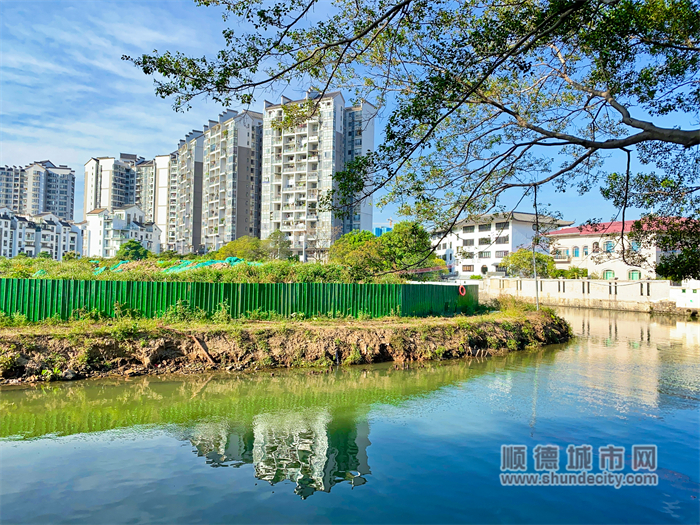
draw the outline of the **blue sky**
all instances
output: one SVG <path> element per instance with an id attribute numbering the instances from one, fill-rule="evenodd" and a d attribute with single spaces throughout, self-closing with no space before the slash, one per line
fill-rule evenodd
<path id="1" fill-rule="evenodd" d="M 84 164 L 90 157 L 134 153 L 148 158 L 173 151 L 182 137 L 192 129 L 201 129 L 203 123 L 217 115 L 223 108 L 205 100 L 196 101 L 188 113 L 174 113 L 170 102 L 154 96 L 152 80 L 121 58 L 122 54 L 137 55 L 154 50 L 177 50 L 194 55 L 214 54 L 224 43 L 220 33 L 224 26 L 219 8 L 198 7 L 190 0 L 135 2 L 89 1 L 76 2 L 56 1 L 34 2 L 1 0 L 0 8 L 0 164 L 21 165 L 44 159 L 73 167 L 76 172 L 76 221 L 82 217 Z M 609 220 L 615 210 L 595 192 L 580 198 L 574 191 L 561 194 L 546 189 L 539 198 L 562 212 L 565 218 L 580 223 L 594 217 Z M 375 211 L 375 224 L 384 225 L 389 217 L 399 219 L 392 207 Z M 287 88 L 285 95 L 296 96 L 303 91 Z M 518 210 L 531 211 L 531 205 L 523 204 Z M 260 109 L 263 102 L 259 99 L 252 109 Z M 380 140 L 381 120 L 375 138 Z M 640 214 L 632 212 L 627 217 L 636 218 Z M 280 93 L 267 97 L 275 101 Z"/>

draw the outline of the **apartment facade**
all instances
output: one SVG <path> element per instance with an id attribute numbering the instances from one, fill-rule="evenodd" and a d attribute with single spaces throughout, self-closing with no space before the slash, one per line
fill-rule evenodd
<path id="1" fill-rule="evenodd" d="M 591 226 L 572 227 L 555 230 L 548 234 L 552 242 L 552 253 L 557 269 L 568 269 L 572 267 L 577 267 L 588 270 L 589 276 L 595 275 L 602 279 L 617 279 L 628 280 L 653 279 L 657 276 L 653 268 L 655 263 L 659 262 L 661 251 L 655 247 L 647 248 L 641 248 L 638 244 L 627 241 L 627 248 L 639 252 L 646 260 L 648 264 L 644 267 L 634 266 L 625 262 L 622 257 L 623 253 L 622 239 L 623 225 L 621 221 L 601 223 L 595 227 Z M 634 221 L 625 221 L 624 230 L 627 234 L 631 231 Z"/>
<path id="2" fill-rule="evenodd" d="M 8 207 L 0 207 L 0 256 L 11 258 L 24 253 L 31 257 L 36 257 L 42 252 L 48 252 L 53 260 L 61 261 L 66 252 L 82 253 L 83 247 L 83 232 L 80 226 L 70 221 L 65 220 L 53 213 L 46 212 L 33 216 L 22 215 L 16 213 Z"/>
<path id="3" fill-rule="evenodd" d="M 165 250 L 176 251 L 176 246 L 177 236 L 176 232 L 177 226 L 177 214 L 178 180 L 179 153 L 176 151 L 169 155 L 168 165 L 169 177 L 167 187 L 167 201 L 165 205 L 162 203 L 157 207 L 159 221 L 164 205 L 167 210 L 164 222 L 156 222 L 163 230 L 162 236 Z"/>
<path id="4" fill-rule="evenodd" d="M 53 213 L 64 220 L 73 220 L 74 208 L 75 176 L 74 170 L 64 165 L 57 166 L 48 160 L 34 162 L 26 167 L 6 166 L 0 168 L 0 206 L 4 206 L 16 213 L 34 215 L 46 212 Z"/>
<path id="5" fill-rule="evenodd" d="M 541 230 L 570 225 L 572 221 L 565 221 L 540 215 L 537 221 L 535 214 L 516 212 L 512 212 L 504 215 L 496 214 L 485 215 L 476 220 L 466 220 L 455 224 L 454 228 L 444 236 L 440 233 L 432 236 L 433 241 L 438 243 L 435 254 L 444 259 L 451 270 L 450 275 L 458 279 L 469 279 L 472 275 L 505 274 L 505 270 L 501 265 L 502 258 L 521 248 L 531 249 L 535 223 L 539 222 Z"/>
<path id="6" fill-rule="evenodd" d="M 341 92 L 328 93 L 318 100 L 319 108 L 315 115 L 302 124 L 292 129 L 281 129 L 275 124 L 283 119 L 284 105 L 301 103 L 319 97 L 318 93 L 308 91 L 305 99 L 296 101 L 283 97 L 280 104 L 273 104 L 266 101 L 263 119 L 261 231 L 261 238 L 265 239 L 276 230 L 281 230 L 292 243 L 291 247 L 295 255 L 312 258 L 322 258 L 332 243 L 341 235 L 355 229 L 371 230 L 372 222 L 371 201 L 355 209 L 348 218 L 339 218 L 329 211 L 320 211 L 318 198 L 336 187 L 333 177 L 336 171 L 342 170 L 347 162 L 374 148 L 374 107 L 368 104 L 347 108 Z"/>
<path id="7" fill-rule="evenodd" d="M 131 240 L 136 240 L 145 248 L 154 253 L 160 253 L 161 249 L 160 243 L 161 233 L 160 229 L 154 222 L 146 220 L 145 213 L 136 205 L 110 209 L 106 208 L 96 209 L 87 213 L 85 222 L 84 255 L 91 257 L 99 257 L 110 258 L 115 257 L 122 245 Z"/>
<path id="8" fill-rule="evenodd" d="M 179 253 L 195 253 L 203 250 L 201 231 L 202 219 L 203 152 L 204 137 L 203 131 L 194 131 L 189 133 L 179 144 L 177 152 L 176 199 L 175 199 L 173 235 L 174 240 L 173 249 Z"/>
<path id="9" fill-rule="evenodd" d="M 146 220 L 153 221 L 155 210 L 155 187 L 156 183 L 155 164 L 154 160 L 144 160 L 137 161 L 134 167 L 136 173 L 134 197 L 134 202 L 145 214 Z"/>
<path id="10" fill-rule="evenodd" d="M 121 153 L 119 158 L 113 157 L 93 157 L 85 165 L 84 212 L 100 208 L 110 208 L 121 207 L 136 203 L 137 187 L 137 172 L 136 165 L 144 161 L 142 157 L 132 154 Z"/>
<path id="11" fill-rule="evenodd" d="M 221 114 L 216 121 L 211 120 L 204 126 L 203 137 L 202 223 L 201 228 L 201 242 L 205 251 L 213 251 L 242 236 L 260 237 L 261 180 L 262 114 L 250 111 L 237 112 L 229 110 Z"/>
<path id="12" fill-rule="evenodd" d="M 24 214 L 28 213 L 28 203 L 27 172 L 23 167 L 13 166 L 2 166 L 0 169 L 0 206 L 8 208 L 14 212 Z"/>

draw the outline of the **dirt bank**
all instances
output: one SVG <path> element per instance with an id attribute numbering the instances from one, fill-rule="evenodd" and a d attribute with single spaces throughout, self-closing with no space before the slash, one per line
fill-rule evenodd
<path id="1" fill-rule="evenodd" d="M 75 379 L 116 375 L 127 376 L 170 373 L 193 373 L 208 370 L 256 370 L 293 367 L 321 367 L 392 361 L 399 363 L 500 354 L 540 345 L 565 342 L 571 337 L 570 329 L 564 320 L 546 310 L 541 312 L 501 313 L 472 317 L 413 319 L 307 321 L 254 321 L 221 325 L 162 325 L 155 321 L 139 321 L 124 319 L 111 323 L 91 324 L 81 323 L 53 326 L 12 327 L 0 331 L 0 371 L 3 384 Z"/>

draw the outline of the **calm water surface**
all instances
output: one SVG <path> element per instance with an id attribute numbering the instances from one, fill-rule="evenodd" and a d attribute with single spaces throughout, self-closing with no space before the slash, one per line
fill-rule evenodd
<path id="1" fill-rule="evenodd" d="M 227 375 L 78 382 L 33 388 L 4 388 L 0 393 L 0 520 L 4 523 L 242 523 L 293 522 L 336 523 L 698 523 L 700 516 L 700 324 L 636 314 L 561 309 L 579 337 L 568 344 L 500 358 L 451 362 L 395 372 L 388 366 L 354 367 L 319 376 L 302 371 L 270 375 Z M 627 472 L 633 444 L 657 444 L 659 484 L 655 487 L 502 487 L 499 480 L 502 443 L 528 446 L 528 471 L 534 472 L 532 449 L 539 444 L 557 444 L 562 451 L 561 472 L 565 470 L 567 444 L 594 446 L 594 468 L 597 472 L 597 447 L 612 444 L 626 447 Z"/>

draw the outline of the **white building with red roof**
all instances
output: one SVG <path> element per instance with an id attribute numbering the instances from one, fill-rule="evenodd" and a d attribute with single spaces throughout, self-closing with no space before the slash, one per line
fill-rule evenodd
<path id="1" fill-rule="evenodd" d="M 548 234 L 552 242 L 552 253 L 554 257 L 557 269 L 568 269 L 572 267 L 587 269 L 589 276 L 594 274 L 603 279 L 637 280 L 657 277 L 653 266 L 659 261 L 661 251 L 655 248 L 640 248 L 638 244 L 625 239 L 626 249 L 638 252 L 646 258 L 646 264 L 642 267 L 630 265 L 623 260 L 622 234 L 626 236 L 630 233 L 634 221 L 624 221 L 624 229 L 622 221 L 616 221 L 582 226 L 561 228 Z"/>

